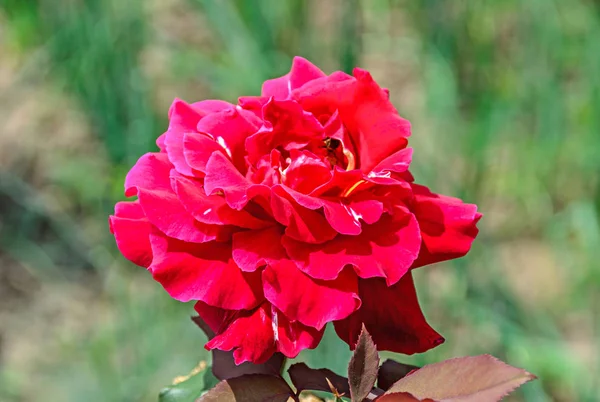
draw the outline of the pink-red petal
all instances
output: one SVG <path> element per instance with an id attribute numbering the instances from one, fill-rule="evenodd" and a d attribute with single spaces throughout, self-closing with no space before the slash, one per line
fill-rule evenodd
<path id="1" fill-rule="evenodd" d="M 237 316 L 224 331 L 218 334 L 206 344 L 205 348 L 208 350 L 217 349 L 227 351 L 233 350 L 234 362 L 239 365 L 247 361 L 257 364 L 261 364 L 267 361 L 276 351 L 276 345 L 274 336 L 273 325 L 268 304 L 264 303 L 251 312 L 239 312 Z"/>
<path id="2" fill-rule="evenodd" d="M 233 235 L 232 242 L 232 256 L 237 265 L 244 271 L 254 271 L 259 267 L 268 264 L 273 264 L 287 257 L 281 241 L 283 230 L 280 226 L 273 226 L 258 230 L 254 230 L 238 232 Z"/>
<path id="3" fill-rule="evenodd" d="M 366 174 L 370 172 L 380 162 L 397 151 L 406 147 L 410 133 L 410 121 L 401 118 L 383 90 L 376 83 L 368 72 L 360 69 L 354 69 L 354 79 L 342 75 L 334 78 L 333 74 L 325 79 L 315 80 L 293 92 L 292 97 L 300 102 L 305 109 L 317 113 L 327 110 L 331 113 L 338 109 L 342 121 L 348 130 L 354 146 L 358 155 L 357 168 Z"/>
<path id="4" fill-rule="evenodd" d="M 226 309 L 236 310 L 253 308 L 263 300 L 260 273 L 246 273 L 241 271 L 231 257 L 231 244 L 214 242 L 199 244 L 182 242 L 165 236 L 161 233 L 155 232 L 150 234 L 150 240 L 154 257 L 150 269 L 155 280 L 162 284 L 166 291 L 174 298 L 180 301 L 200 300 L 210 305 Z"/>
<path id="5" fill-rule="evenodd" d="M 187 162 L 184 153 L 184 137 L 189 132 L 177 130 L 167 130 L 165 138 L 165 142 L 168 158 L 178 172 L 188 176 L 194 176 L 194 171 Z"/>
<path id="6" fill-rule="evenodd" d="M 199 180 L 187 178 L 180 175 L 172 178 L 173 186 L 179 200 L 190 215 L 200 222 L 207 224 L 220 225 L 233 225 L 243 228 L 258 229 L 270 225 L 271 223 L 256 218 L 244 210 L 236 210 L 227 205 L 224 198 L 218 195 L 207 196 L 202 184 Z"/>
<path id="7" fill-rule="evenodd" d="M 276 100 L 272 99 L 267 102 L 263 108 L 264 126 L 254 134 L 246 138 L 245 145 L 248 155 L 248 160 L 251 164 L 255 164 L 265 155 L 270 154 L 271 150 L 281 147 L 286 150 L 300 149 L 312 143 L 322 143 L 323 135 L 323 128 L 318 120 L 310 113 L 304 111 L 300 105 L 294 101 L 284 100 Z"/>
<path id="8" fill-rule="evenodd" d="M 394 153 L 380 162 L 373 169 L 369 174 L 375 176 L 384 176 L 389 175 L 389 172 L 403 173 L 408 171 L 410 164 L 412 160 L 413 148 L 404 148 Z"/>
<path id="9" fill-rule="evenodd" d="M 194 308 L 216 335 L 216 340 L 210 342 L 206 345 L 206 349 L 234 350 L 234 358 L 237 365 L 247 361 L 259 364 L 269 358 L 275 351 L 280 352 L 290 358 L 295 358 L 302 350 L 315 348 L 322 338 L 324 330 L 320 331 L 297 322 L 289 321 L 279 310 L 265 302 L 253 311 L 243 311 L 226 310 L 213 307 L 201 302 L 197 302 Z"/>
<path id="10" fill-rule="evenodd" d="M 283 314 L 276 309 L 272 308 L 278 330 L 277 335 L 277 350 L 289 358 L 295 358 L 303 349 L 313 349 L 317 347 L 323 337 L 324 329 L 318 330 L 312 327 L 304 325 L 297 321 L 291 321 Z"/>
<path id="11" fill-rule="evenodd" d="M 125 196 L 130 197 L 136 195 L 139 188 L 155 190 L 170 190 L 170 183 L 169 174 L 173 166 L 169 161 L 167 155 L 160 153 L 148 153 L 143 155 L 129 171 L 125 179 Z"/>
<path id="12" fill-rule="evenodd" d="M 376 200 L 364 200 L 356 202 L 351 200 L 341 199 L 343 200 L 325 201 L 324 206 L 325 217 L 331 226 L 339 233 L 345 235 L 359 235 L 362 230 L 361 219 L 367 223 L 373 223 L 379 220 L 383 212 L 383 204 Z"/>
<path id="13" fill-rule="evenodd" d="M 212 306 L 209 305 L 201 301 L 197 301 L 194 306 L 194 308 L 204 322 L 211 329 L 214 334 L 218 334 L 224 331 L 232 320 L 240 313 L 234 310 L 228 310 Z M 212 337 L 208 334 L 209 338 Z"/>
<path id="14" fill-rule="evenodd" d="M 261 120 L 252 113 L 241 108 L 234 107 L 220 112 L 211 114 L 200 120 L 197 127 L 198 131 L 209 135 L 223 148 L 238 170 L 242 173 L 246 171 L 245 154 L 245 139 L 256 132 L 261 127 Z"/>
<path id="15" fill-rule="evenodd" d="M 427 187 L 413 184 L 414 201 L 411 209 L 418 220 L 423 241 L 420 255 L 413 265 L 413 268 L 463 256 L 470 250 L 473 241 L 478 233 L 477 224 L 483 214 L 477 213 L 477 205 L 467 204 L 456 198 L 441 195 L 430 192 Z"/>
<path id="16" fill-rule="evenodd" d="M 302 86 L 307 82 L 325 76 L 325 74 L 317 67 L 302 57 L 294 57 L 290 73 L 278 78 L 265 81 L 262 88 L 262 96 L 267 97 L 274 97 L 277 99 L 285 99 L 289 98 L 291 91 Z"/>
<path id="17" fill-rule="evenodd" d="M 400 117 L 394 107 L 388 99 L 384 91 L 380 88 L 367 71 L 356 68 L 353 73 L 357 80 L 349 102 L 344 102 L 340 111 L 341 117 L 348 129 L 358 150 L 361 171 L 368 173 L 379 163 L 396 151 L 406 147 L 411 131 L 409 121 Z"/>
<path id="18" fill-rule="evenodd" d="M 286 227 L 285 232 L 287 236 L 299 241 L 314 244 L 323 243 L 334 238 L 338 234 L 328 223 L 325 217 L 316 211 L 307 208 L 298 204 L 290 194 L 280 186 L 273 186 L 271 194 L 271 208 L 275 219 L 280 223 Z M 314 202 L 320 202 L 316 199 L 313 199 Z"/>
<path id="19" fill-rule="evenodd" d="M 215 152 L 219 152 L 225 154 L 226 150 L 213 139 L 202 133 L 186 133 L 183 138 L 183 152 L 186 162 L 193 170 L 206 174 L 206 165 L 211 155 Z"/>
<path id="20" fill-rule="evenodd" d="M 326 220 L 333 230 L 341 234 L 354 235 L 359 235 L 362 229 L 360 219 L 364 218 L 355 209 L 356 205 L 350 199 L 318 198 L 303 194 L 288 187 L 283 185 L 272 188 L 274 193 L 283 196 L 291 201 L 293 206 L 296 203 L 307 210 L 317 210 L 323 207 L 324 215 Z M 383 210 L 383 204 L 375 200 L 368 200 L 368 207 L 367 218 L 373 221 L 378 220 Z M 365 210 L 364 206 L 365 200 L 359 207 Z"/>
<path id="21" fill-rule="evenodd" d="M 284 184 L 294 190 L 304 194 L 308 194 L 313 191 L 316 187 L 322 185 L 330 180 L 332 175 L 330 166 L 327 166 L 321 159 L 311 152 L 304 150 L 301 151 L 293 150 L 289 152 L 291 161 L 285 172 L 285 179 Z"/>
<path id="22" fill-rule="evenodd" d="M 284 313 L 287 318 L 315 328 L 320 330 L 329 322 L 345 318 L 360 307 L 360 300 L 357 293 L 358 288 L 357 277 L 351 270 L 344 271 L 333 281 L 314 280 L 299 270 L 293 262 L 284 260 L 268 266 L 263 272 L 263 285 L 265 297 L 275 306 Z"/>
<path id="23" fill-rule="evenodd" d="M 314 278 L 329 280 L 336 278 L 346 265 L 350 264 L 354 266 L 357 274 L 362 278 L 384 277 L 389 285 L 396 283 L 410 268 L 413 262 L 417 258 L 421 241 L 417 221 L 411 213 L 400 216 L 392 217 L 388 215 L 383 216 L 380 221 L 373 225 L 365 225 L 362 233 L 357 236 L 339 236 L 329 242 L 317 245 L 306 244 L 284 236 L 283 243 L 289 256 L 302 271 Z"/>
<path id="24" fill-rule="evenodd" d="M 223 192 L 228 205 L 235 209 L 240 210 L 254 197 L 260 195 L 268 197 L 269 191 L 267 186 L 253 184 L 237 170 L 233 164 L 222 153 L 213 153 L 206 166 L 206 176 L 204 180 L 204 186 L 207 194 L 211 195 L 219 191 Z"/>
<path id="25" fill-rule="evenodd" d="M 179 99 L 175 99 L 169 111 L 169 128 L 165 134 L 164 141 L 168 157 L 179 173 L 189 176 L 194 176 L 196 173 L 188 163 L 187 163 L 184 150 L 184 139 L 186 134 L 197 133 L 197 126 L 200 120 L 206 116 L 224 110 L 233 108 L 233 105 L 223 101 L 215 100 L 209 100 L 198 102 L 193 104 L 189 104 Z"/>
<path id="26" fill-rule="evenodd" d="M 191 215 L 187 212 L 175 194 L 171 191 L 149 190 L 141 189 L 138 193 L 139 201 L 148 219 L 155 227 L 166 235 L 184 241 L 194 243 L 202 243 L 214 240 L 224 240 L 231 235 L 231 229 L 227 227 L 215 225 L 209 225 L 198 221 Z"/>
<path id="27" fill-rule="evenodd" d="M 163 133 L 156 139 L 156 144 L 158 147 L 161 153 L 162 153 L 166 152 L 166 148 L 165 139 L 166 135 L 167 134 Z"/>
<path id="28" fill-rule="evenodd" d="M 148 267 L 152 261 L 152 252 L 149 239 L 151 225 L 145 217 L 139 204 L 136 200 L 135 202 L 120 202 L 115 205 L 115 215 L 109 216 L 109 224 L 111 233 L 115 236 L 117 246 L 124 257 L 139 266 Z"/>

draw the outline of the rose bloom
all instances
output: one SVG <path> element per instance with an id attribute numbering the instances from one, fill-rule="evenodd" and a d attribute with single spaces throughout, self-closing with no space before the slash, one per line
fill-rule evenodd
<path id="1" fill-rule="evenodd" d="M 379 349 L 409 354 L 423 352 L 445 341 L 428 325 L 419 306 L 411 273 L 413 268 L 466 255 L 477 233 L 478 209 L 457 199 L 433 193 L 426 187 L 416 184 L 409 170 L 413 150 L 406 147 L 411 124 L 400 116 L 388 99 L 388 92 L 377 84 L 366 70 L 355 69 L 352 76 L 339 71 L 327 75 L 303 58 L 296 57 L 289 74 L 264 82 L 261 97 L 240 97 L 237 105 L 216 99 L 189 104 L 176 99 L 169 112 L 169 129 L 156 140 L 161 152 L 143 154 L 125 178 L 125 195 L 138 200 L 117 203 L 109 224 L 122 254 L 136 264 L 145 267 L 173 298 L 182 301 L 196 300 L 195 310 L 217 335 L 205 345 L 207 349 L 233 350 L 235 362 L 263 363 L 276 351 L 293 358 L 303 349 L 317 347 L 327 323 L 332 322 L 339 337 L 353 347 L 364 323 Z"/>

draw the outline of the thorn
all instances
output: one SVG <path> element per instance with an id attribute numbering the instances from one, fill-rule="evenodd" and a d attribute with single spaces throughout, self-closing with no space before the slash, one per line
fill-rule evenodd
<path id="1" fill-rule="evenodd" d="M 336 398 L 340 398 L 345 395 L 345 393 L 341 393 L 341 395 L 339 392 L 334 386 L 328 378 L 326 376 L 326 380 L 330 388 L 331 392 Z"/>

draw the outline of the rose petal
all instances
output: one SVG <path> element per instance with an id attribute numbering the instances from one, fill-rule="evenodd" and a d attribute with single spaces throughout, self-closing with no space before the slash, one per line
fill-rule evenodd
<path id="1" fill-rule="evenodd" d="M 185 159 L 184 150 L 184 137 L 187 132 L 181 131 L 170 130 L 166 132 L 165 143 L 169 159 L 177 171 L 182 174 L 189 176 L 194 176 L 194 172 Z"/>
<path id="2" fill-rule="evenodd" d="M 275 263 L 282 259 L 287 257 L 285 250 L 281 243 L 283 229 L 278 226 L 273 226 L 264 229 L 238 232 L 233 235 L 232 252 L 233 259 L 242 270 L 251 272 L 256 270 L 260 266 Z"/>
<path id="3" fill-rule="evenodd" d="M 349 270 L 344 271 L 334 280 L 330 281 L 314 280 L 300 271 L 293 262 L 284 260 L 283 261 L 270 265 L 263 271 L 263 285 L 265 297 L 291 320 L 297 321 L 320 330 L 329 322 L 347 317 L 361 305 L 357 293 L 357 279 L 354 273 Z"/>
<path id="4" fill-rule="evenodd" d="M 291 90 L 298 88 L 310 81 L 325 76 L 325 74 L 317 67 L 309 61 L 301 57 L 297 56 L 293 58 L 292 65 L 289 78 L 290 86 Z"/>
<path id="5" fill-rule="evenodd" d="M 138 195 L 140 205 L 150 223 L 169 236 L 185 241 L 200 243 L 217 239 L 223 239 L 230 235 L 230 228 L 221 227 L 213 225 L 207 225 L 197 221 L 187 212 L 171 188 L 170 177 L 171 165 L 164 154 L 156 153 L 150 153 L 141 157 L 128 174 L 125 181 L 125 192 L 126 196 Z"/>
<path id="6" fill-rule="evenodd" d="M 384 210 L 383 207 L 383 203 L 377 200 L 370 199 L 371 194 L 365 192 L 360 195 L 353 197 L 350 203 L 350 206 L 353 211 L 353 215 L 358 215 L 365 223 L 369 224 L 373 224 L 379 221 Z"/>
<path id="7" fill-rule="evenodd" d="M 115 214 L 109 217 L 110 232 L 114 234 L 117 246 L 124 257 L 139 266 L 148 267 L 153 259 L 152 252 L 149 240 L 149 234 L 151 229 L 151 225 L 145 217 L 139 204 L 136 200 L 135 202 L 120 202 L 115 205 Z"/>
<path id="8" fill-rule="evenodd" d="M 166 148 L 165 139 L 166 135 L 167 134 L 163 133 L 156 139 L 156 144 L 160 150 L 161 153 L 165 153 L 166 152 Z"/>
<path id="9" fill-rule="evenodd" d="M 304 147 L 312 142 L 321 144 L 323 137 L 323 128 L 319 121 L 310 113 L 304 111 L 300 105 L 293 101 L 287 101 L 270 99 L 263 108 L 264 126 L 254 134 L 248 137 L 245 142 L 245 146 L 248 153 L 248 160 L 251 164 L 255 164 L 265 155 L 270 154 L 271 150 L 281 147 L 286 150 L 299 149 Z"/>
<path id="10" fill-rule="evenodd" d="M 413 268 L 463 256 L 469 251 L 472 243 L 478 233 L 477 223 L 482 216 L 477 210 L 477 206 L 472 204 L 465 204 L 459 199 L 432 193 L 427 187 L 413 184 L 414 198 L 412 209 L 419 223 L 423 240 L 420 256 L 414 263 Z"/>
<path id="11" fill-rule="evenodd" d="M 291 162 L 284 172 L 285 176 L 284 184 L 294 190 L 304 194 L 308 194 L 318 187 L 331 180 L 332 175 L 331 168 L 324 163 L 321 159 L 311 152 L 305 150 L 299 151 L 293 149 L 290 153 Z"/>
<path id="12" fill-rule="evenodd" d="M 348 201 L 343 200 L 341 201 L 327 201 L 324 205 L 324 210 L 326 219 L 335 230 L 341 234 L 348 235 L 359 235 L 363 229 L 360 220 L 372 223 L 376 222 L 381 217 L 383 210 L 383 204 L 376 200 L 366 200 L 358 202 Z"/>
<path id="13" fill-rule="evenodd" d="M 277 99 L 287 99 L 290 95 L 291 91 L 300 87 L 307 82 L 326 75 L 317 67 L 304 58 L 296 56 L 293 60 L 290 73 L 278 78 L 265 81 L 262 88 L 262 96 L 267 97 L 274 97 Z"/>
<path id="14" fill-rule="evenodd" d="M 307 83 L 301 87 L 292 91 L 291 98 L 302 104 L 304 110 L 311 112 L 314 116 L 332 115 L 337 111 L 341 100 L 349 90 L 355 83 L 356 79 L 342 71 L 337 71 L 328 76 L 318 78 Z"/>
<path id="15" fill-rule="evenodd" d="M 179 200 L 187 211 L 191 215 L 197 220 L 205 224 L 228 225 L 233 225 L 244 228 L 257 229 L 270 225 L 270 223 L 256 218 L 244 210 L 238 211 L 228 206 L 222 196 L 215 195 L 207 196 L 201 182 L 197 180 L 187 178 L 183 176 L 172 177 L 173 182 L 173 186 Z"/>
<path id="16" fill-rule="evenodd" d="M 240 211 L 253 197 L 260 195 L 268 197 L 269 191 L 268 187 L 261 185 L 254 184 L 244 177 L 224 155 L 220 153 L 213 153 L 206 166 L 206 176 L 204 180 L 205 189 L 207 194 L 211 195 L 220 190 L 224 192 L 226 201 L 229 206 Z"/>
<path id="17" fill-rule="evenodd" d="M 148 219 L 155 227 L 168 236 L 184 241 L 195 243 L 202 243 L 214 240 L 225 240 L 230 234 L 231 229 L 227 227 L 202 223 L 193 218 L 185 209 L 175 194 L 170 191 L 160 191 L 145 190 L 140 189 L 138 195 L 140 203 Z"/>
<path id="18" fill-rule="evenodd" d="M 325 108 L 331 113 L 338 109 L 342 121 L 348 130 L 358 154 L 357 168 L 366 173 L 370 172 L 377 164 L 395 152 L 406 147 L 410 133 L 410 122 L 400 117 L 382 89 L 377 85 L 368 72 L 360 69 L 354 69 L 355 79 L 340 77 L 315 80 L 295 91 L 291 96 L 303 105 L 304 109 L 317 113 L 323 113 Z"/>
<path id="19" fill-rule="evenodd" d="M 285 188 L 284 190 L 282 186 L 273 186 L 271 194 L 271 208 L 275 219 L 280 223 L 286 227 L 285 234 L 290 237 L 299 241 L 314 244 L 322 243 L 332 239 L 338 234 L 328 223 L 324 216 L 315 211 L 306 208 L 298 204 Z M 313 198 L 313 201 L 319 203 L 319 200 Z"/>
<path id="20" fill-rule="evenodd" d="M 128 173 L 125 179 L 125 196 L 130 197 L 138 194 L 138 188 L 156 190 L 167 190 L 171 189 L 169 176 L 172 166 L 168 159 L 167 155 L 159 153 L 147 153 L 140 158 Z"/>
<path id="21" fill-rule="evenodd" d="M 380 221 L 372 225 L 365 225 L 361 234 L 356 236 L 339 236 L 328 242 L 316 245 L 299 242 L 284 235 L 282 242 L 291 260 L 304 272 L 314 278 L 329 280 L 336 278 L 346 265 L 351 264 L 355 267 L 356 273 L 363 278 L 384 277 L 389 285 L 397 282 L 410 268 L 418 254 L 421 241 L 417 221 L 411 213 L 392 218 L 388 215 L 383 216 Z"/>
<path id="22" fill-rule="evenodd" d="M 145 219 L 145 215 L 142 208 L 136 200 L 131 202 L 117 202 L 115 206 L 115 216 L 123 218 L 132 219 Z"/>
<path id="23" fill-rule="evenodd" d="M 165 144 L 168 157 L 171 162 L 180 173 L 190 176 L 194 175 L 192 170 L 185 160 L 183 146 L 184 135 L 187 133 L 196 133 L 196 126 L 203 115 L 191 105 L 179 99 L 175 99 L 169 111 L 169 127 L 165 135 L 164 144 Z"/>
<path id="24" fill-rule="evenodd" d="M 367 190 L 372 186 L 365 178 L 362 172 L 356 170 L 346 171 L 335 167 L 332 171 L 332 175 L 330 180 L 322 185 L 314 189 L 310 194 L 312 196 L 335 198 L 336 197 L 346 197 L 354 193 Z"/>
<path id="25" fill-rule="evenodd" d="M 194 106 L 176 97 L 171 105 L 168 112 L 169 122 L 169 129 L 188 131 L 195 131 L 195 128 L 198 122 L 205 114 L 198 110 Z"/>
<path id="26" fill-rule="evenodd" d="M 225 149 L 214 140 L 206 135 L 199 133 L 186 133 L 183 138 L 183 153 L 187 164 L 194 170 L 206 174 L 206 165 L 211 155 L 215 152 L 220 152 L 225 154 Z M 197 173 L 196 176 L 200 176 Z"/>
<path id="27" fill-rule="evenodd" d="M 184 153 L 184 138 L 187 133 L 197 133 L 197 126 L 199 121 L 204 117 L 212 113 L 219 112 L 222 110 L 233 108 L 233 105 L 223 101 L 209 100 L 195 103 L 190 105 L 179 99 L 175 99 L 169 111 L 169 127 L 165 135 L 164 142 L 169 159 L 179 173 L 189 176 L 194 176 L 195 173 L 187 162 Z"/>
<path id="28" fill-rule="evenodd" d="M 224 331 L 218 334 L 206 344 L 205 348 L 208 350 L 217 349 L 227 351 L 233 350 L 234 359 L 236 364 L 241 364 L 247 361 L 257 364 L 261 364 L 267 361 L 276 351 L 276 347 L 272 320 L 270 314 L 268 303 L 263 303 L 257 308 L 250 312 L 238 312 L 238 315 Z"/>
<path id="29" fill-rule="evenodd" d="M 235 319 L 238 314 L 238 312 L 234 310 L 228 310 L 212 306 L 209 305 L 201 301 L 197 301 L 194 306 L 195 311 L 198 313 L 202 321 L 209 327 L 213 334 L 207 333 L 209 340 L 215 337 L 213 336 L 224 331 L 231 321 Z M 206 329 L 200 327 L 204 330 Z"/>
<path id="30" fill-rule="evenodd" d="M 358 150 L 360 162 L 360 169 L 365 173 L 369 172 L 379 163 L 394 152 L 406 147 L 408 138 L 411 134 L 409 121 L 400 117 L 382 89 L 377 84 L 367 71 L 356 68 L 353 75 L 357 78 L 357 84 L 354 89 L 351 100 L 340 109 L 340 114 L 351 135 Z"/>
<path id="31" fill-rule="evenodd" d="M 287 319 L 285 315 L 273 308 L 273 313 L 274 320 L 277 324 L 278 333 L 276 334 L 278 351 L 282 353 L 289 358 L 296 358 L 299 353 L 305 349 L 313 349 L 317 347 L 323 337 L 324 329 L 318 330 L 312 327 L 304 325 L 297 321 L 291 321 Z"/>
<path id="32" fill-rule="evenodd" d="M 198 132 L 209 134 L 224 150 L 231 159 L 238 170 L 242 173 L 246 171 L 245 154 L 245 139 L 256 132 L 261 125 L 261 120 L 256 117 L 253 113 L 246 111 L 241 108 L 231 108 L 220 112 L 211 114 L 200 120 L 197 127 Z"/>
<path id="33" fill-rule="evenodd" d="M 210 100 L 205 100 L 197 102 L 191 104 L 192 108 L 202 115 L 202 117 L 206 116 L 212 113 L 217 113 L 227 109 L 235 108 L 235 105 L 225 101 L 221 100 L 216 100 L 208 99 Z"/>
<path id="34" fill-rule="evenodd" d="M 369 174 L 370 176 L 373 175 L 385 175 L 389 172 L 393 172 L 402 173 L 408 171 L 412 159 L 413 149 L 411 148 L 406 148 L 398 151 L 394 153 L 382 161 L 376 166 L 373 169 Z"/>
<path id="35" fill-rule="evenodd" d="M 375 200 L 357 199 L 357 201 L 346 198 L 341 199 L 329 198 L 318 198 L 303 194 L 286 186 L 282 185 L 273 187 L 273 193 L 280 194 L 287 198 L 291 197 L 296 204 L 309 210 L 316 210 L 323 208 L 325 217 L 332 229 L 341 234 L 353 235 L 357 235 L 361 233 L 362 228 L 360 220 L 364 220 L 372 223 L 377 221 L 383 212 L 383 204 L 379 201 Z"/>
<path id="36" fill-rule="evenodd" d="M 190 104 L 180 99 L 176 98 L 173 102 L 169 110 L 169 129 L 185 131 L 195 131 L 199 120 L 207 115 L 211 113 L 219 112 L 225 109 L 231 108 L 234 106 L 227 102 L 220 100 L 206 100 Z"/>
<path id="37" fill-rule="evenodd" d="M 200 300 L 210 305 L 222 308 L 235 310 L 244 309 L 251 309 L 263 300 L 260 273 L 243 273 L 231 258 L 231 246 L 226 243 L 213 242 L 200 244 L 188 243 L 169 238 L 158 232 L 152 232 L 150 238 L 154 258 L 150 267 L 154 279 L 161 283 L 167 292 L 174 298 L 180 301 Z"/>
<path id="38" fill-rule="evenodd" d="M 273 190 L 279 194 L 283 191 L 302 207 L 312 210 L 323 208 L 325 217 L 327 221 L 335 231 L 341 234 L 353 235 L 357 235 L 361 233 L 362 228 L 360 220 L 365 218 L 370 222 L 374 222 L 378 220 L 383 211 L 383 204 L 376 200 L 370 200 L 360 199 L 355 202 L 353 199 L 348 198 L 336 199 L 336 197 L 320 198 L 314 197 L 300 193 L 291 189 L 286 186 L 279 186 Z"/>
<path id="39" fill-rule="evenodd" d="M 245 110 L 249 111 L 262 120 L 262 110 L 265 104 L 269 101 L 270 97 L 250 96 L 243 96 L 238 98 L 238 105 Z"/>
<path id="40" fill-rule="evenodd" d="M 281 353 L 290 358 L 295 358 L 302 350 L 315 348 L 322 338 L 324 330 L 319 331 L 314 328 L 306 326 L 298 322 L 291 322 L 280 312 L 268 303 L 264 303 L 252 311 L 242 311 L 226 310 L 213 307 L 198 301 L 194 307 L 200 316 L 217 335 L 218 339 L 209 342 L 206 346 L 207 350 L 216 349 L 227 351 L 234 350 L 234 357 L 236 365 L 248 361 L 258 364 L 263 363 L 276 351 Z"/>
<path id="41" fill-rule="evenodd" d="M 400 281 L 388 287 L 383 279 L 371 279 L 359 281 L 360 296 L 362 304 L 359 310 L 346 319 L 334 323 L 337 335 L 353 348 L 364 325 L 372 337 L 379 350 L 387 350 L 398 353 L 411 354 L 424 352 L 442 343 L 444 339 L 426 322 L 419 305 L 411 273 L 406 273 Z"/>
<path id="42" fill-rule="evenodd" d="M 246 175 L 246 178 L 253 183 L 258 184 L 263 184 L 269 187 L 271 187 L 281 182 L 281 154 L 277 149 L 273 149 L 269 155 L 264 155 L 254 166 L 250 165 Z"/>

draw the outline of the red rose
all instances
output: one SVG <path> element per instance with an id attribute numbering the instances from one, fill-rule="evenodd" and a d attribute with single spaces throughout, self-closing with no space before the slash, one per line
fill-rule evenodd
<path id="1" fill-rule="evenodd" d="M 444 341 L 442 337 L 427 324 L 418 304 L 410 269 L 466 254 L 477 233 L 476 223 L 481 216 L 474 206 L 454 198 L 438 195 L 415 183 L 408 169 L 413 151 L 407 145 L 411 123 L 400 117 L 386 95 L 365 70 L 355 69 L 353 77 L 339 71 L 328 76 L 304 59 L 295 57 L 290 74 L 264 83 L 261 97 L 241 97 L 237 105 L 211 100 L 190 104 L 176 99 L 169 112 L 170 126 L 157 142 L 161 152 L 143 155 L 128 174 L 125 183 L 125 196 L 138 196 L 136 201 L 118 203 L 109 221 L 122 255 L 137 264 L 146 267 L 174 299 L 182 301 L 197 300 L 196 310 L 217 335 L 206 345 L 207 349 L 233 350 L 236 362 L 264 362 L 276 351 L 293 358 L 303 349 L 317 347 L 326 324 L 332 321 L 339 336 L 353 346 L 364 323 L 379 348 L 409 354 L 426 351 Z"/>

